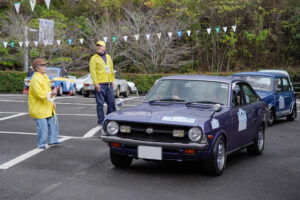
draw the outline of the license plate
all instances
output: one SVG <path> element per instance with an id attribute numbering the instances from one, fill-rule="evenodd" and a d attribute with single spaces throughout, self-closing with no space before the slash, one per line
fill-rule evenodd
<path id="1" fill-rule="evenodd" d="M 149 159 L 158 160 L 162 160 L 162 148 L 160 147 L 143 146 L 138 146 L 138 158 Z"/>

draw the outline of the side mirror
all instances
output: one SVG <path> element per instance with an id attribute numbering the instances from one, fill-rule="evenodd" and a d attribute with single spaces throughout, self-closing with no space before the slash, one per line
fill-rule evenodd
<path id="1" fill-rule="evenodd" d="M 222 106 L 219 104 L 214 104 L 213 107 L 214 111 L 211 115 L 210 118 L 214 118 L 213 117 L 216 112 L 220 112 L 222 110 Z"/>

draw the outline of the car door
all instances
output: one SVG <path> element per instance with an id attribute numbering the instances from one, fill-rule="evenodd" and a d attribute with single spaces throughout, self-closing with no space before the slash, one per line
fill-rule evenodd
<path id="1" fill-rule="evenodd" d="M 293 98 L 293 94 L 290 83 L 289 82 L 288 78 L 284 77 L 282 79 L 283 88 L 283 92 L 282 93 L 285 99 L 285 109 L 283 114 L 289 114 L 292 110 Z"/>
<path id="2" fill-rule="evenodd" d="M 285 97 L 283 89 L 282 81 L 283 80 L 279 77 L 275 79 L 275 102 L 276 116 L 280 116 L 284 113 L 286 108 L 285 105 Z"/>
<path id="3" fill-rule="evenodd" d="M 120 93 L 123 93 L 127 91 L 127 81 L 121 78 L 121 74 L 120 76 L 119 72 L 115 72 L 115 80 L 114 85 L 115 83 L 114 90 L 117 90 L 117 87 L 120 87 Z"/>

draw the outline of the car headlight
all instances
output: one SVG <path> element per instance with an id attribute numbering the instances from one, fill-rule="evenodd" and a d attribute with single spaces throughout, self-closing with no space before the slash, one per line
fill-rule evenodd
<path id="1" fill-rule="evenodd" d="M 202 130 L 199 128 L 194 127 L 190 129 L 188 133 L 189 138 L 191 141 L 196 142 L 200 140 L 202 136 Z"/>
<path id="2" fill-rule="evenodd" d="M 118 133 L 119 129 L 119 127 L 118 123 L 114 121 L 110 121 L 107 125 L 106 129 L 107 131 L 110 135 L 114 135 Z"/>

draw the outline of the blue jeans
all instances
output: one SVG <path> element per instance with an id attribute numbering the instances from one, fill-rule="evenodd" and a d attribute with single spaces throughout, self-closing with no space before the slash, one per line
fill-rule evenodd
<path id="1" fill-rule="evenodd" d="M 38 146 L 39 148 L 45 146 L 47 142 L 50 144 L 57 143 L 58 141 L 59 132 L 58 125 L 58 121 L 57 116 L 53 116 L 53 117 L 41 119 L 35 119 L 35 120 L 37 127 L 37 133 L 38 139 L 37 137 Z"/>
<path id="2" fill-rule="evenodd" d="M 105 101 L 107 105 L 107 114 L 111 113 L 115 111 L 116 111 L 115 105 L 115 101 L 113 88 L 111 84 L 105 83 L 101 83 L 100 86 L 100 92 L 98 92 L 95 88 L 95 95 L 97 106 L 97 107 L 98 125 L 103 125 L 104 120 L 104 116 L 103 105 Z"/>

